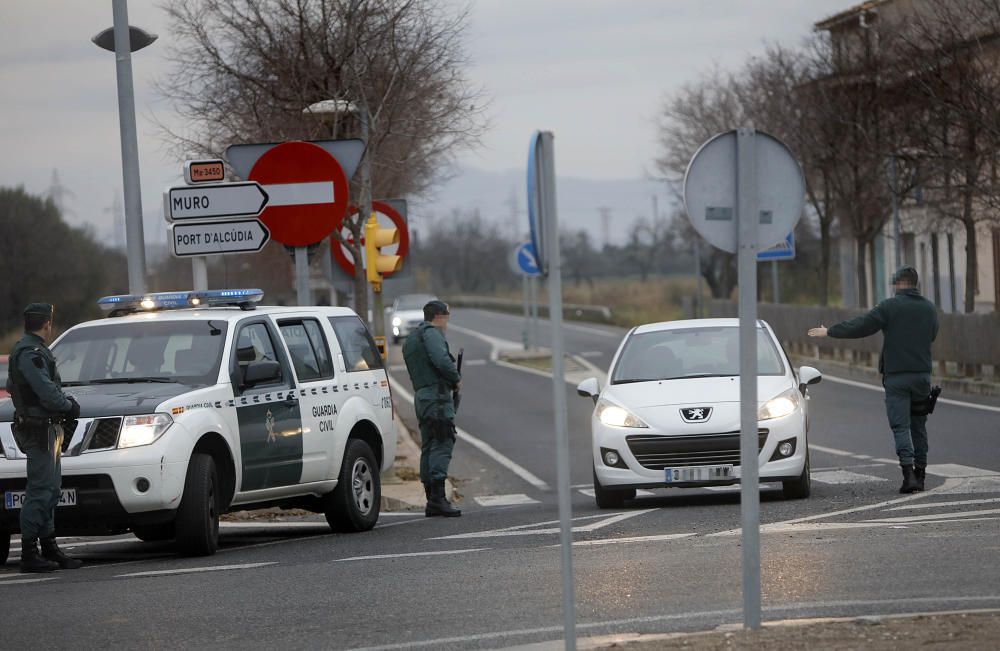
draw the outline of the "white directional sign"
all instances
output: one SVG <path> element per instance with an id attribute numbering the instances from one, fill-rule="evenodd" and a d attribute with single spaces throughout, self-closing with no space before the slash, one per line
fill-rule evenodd
<path id="1" fill-rule="evenodd" d="M 199 256 L 221 254 L 251 253 L 260 251 L 270 238 L 270 231 L 257 219 L 242 220 L 176 223 L 169 226 L 173 255 L 179 257 Z"/>
<path id="2" fill-rule="evenodd" d="M 167 192 L 165 213 L 168 220 L 173 221 L 235 217 L 255 217 L 267 206 L 269 196 L 257 182 L 240 182 L 208 185 L 171 187 Z"/>

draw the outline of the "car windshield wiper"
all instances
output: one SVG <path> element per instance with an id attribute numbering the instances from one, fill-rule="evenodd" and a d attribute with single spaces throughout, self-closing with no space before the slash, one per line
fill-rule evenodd
<path id="1" fill-rule="evenodd" d="M 666 378 L 662 378 L 665 380 L 696 378 L 719 377 L 732 377 L 737 374 L 721 373 L 692 373 L 683 375 Z"/>
<path id="2" fill-rule="evenodd" d="M 90 381 L 89 384 L 104 384 L 127 383 L 175 383 L 176 381 L 172 379 L 163 377 L 129 377 L 127 378 L 117 378 L 95 379 Z"/>
<path id="3" fill-rule="evenodd" d="M 633 378 L 629 379 L 616 380 L 611 383 L 616 385 L 620 384 L 625 384 L 656 381 L 659 379 L 657 378 Z"/>

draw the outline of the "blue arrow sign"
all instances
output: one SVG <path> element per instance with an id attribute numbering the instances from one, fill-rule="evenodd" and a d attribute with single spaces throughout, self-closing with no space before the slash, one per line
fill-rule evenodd
<path id="1" fill-rule="evenodd" d="M 511 270 L 515 273 L 531 277 L 542 275 L 534 252 L 534 248 L 531 242 L 526 242 L 515 246 L 508 259 Z"/>
<path id="2" fill-rule="evenodd" d="M 794 233 L 789 233 L 783 241 L 765 250 L 757 252 L 757 261 L 768 261 L 791 260 L 795 258 L 795 248 Z"/>

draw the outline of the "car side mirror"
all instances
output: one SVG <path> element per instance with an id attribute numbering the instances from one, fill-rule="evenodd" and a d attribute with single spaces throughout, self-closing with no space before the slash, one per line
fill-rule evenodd
<path id="1" fill-rule="evenodd" d="M 813 367 L 807 366 L 802 366 L 799 370 L 799 388 L 801 393 L 805 394 L 807 386 L 817 384 L 822 381 L 822 375 L 820 371 Z"/>
<path id="2" fill-rule="evenodd" d="M 586 379 L 579 384 L 577 388 L 577 392 L 579 396 L 592 398 L 595 403 L 597 402 L 600 392 L 600 386 L 598 380 L 593 377 Z"/>
<path id="3" fill-rule="evenodd" d="M 278 381 L 281 377 L 281 368 L 279 363 L 275 361 L 265 360 L 252 362 L 248 365 L 244 374 L 243 385 L 248 387 Z"/>

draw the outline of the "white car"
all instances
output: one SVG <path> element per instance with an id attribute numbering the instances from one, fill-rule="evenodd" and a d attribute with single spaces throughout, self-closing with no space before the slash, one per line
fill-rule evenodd
<path id="1" fill-rule="evenodd" d="M 133 533 L 142 540 L 175 540 L 181 552 L 203 556 L 217 551 L 220 513 L 270 506 L 303 508 L 325 514 L 330 526 L 339 531 L 364 531 L 376 525 L 380 507 L 380 473 L 393 465 L 396 439 L 388 377 L 366 326 L 351 309 L 334 307 L 257 307 L 260 290 L 215 290 L 101 299 L 111 318 L 78 324 L 52 343 L 64 389 L 81 403 L 81 416 L 62 457 L 62 498 L 56 516 L 57 535 Z M 0 416 L 0 564 L 8 558 L 9 536 L 19 530 L 19 510 L 24 496 L 26 461 L 11 431 L 14 412 L 11 401 L 1 401 Z"/>
<path id="2" fill-rule="evenodd" d="M 404 338 L 424 320 L 423 309 L 424 305 L 433 300 L 438 300 L 435 296 L 427 294 L 408 294 L 397 297 L 390 309 L 387 321 L 390 323 L 393 344 Z"/>
<path id="3" fill-rule="evenodd" d="M 740 427 L 739 319 L 701 319 L 650 324 L 636 327 L 625 336 L 612 362 L 608 385 L 602 388 L 594 377 L 579 384 L 578 393 L 596 401 L 592 422 L 595 497 L 600 508 L 617 508 L 636 495 L 636 488 L 699 487 L 738 484 L 740 476 Z M 804 498 L 810 494 L 810 471 L 807 438 L 809 424 L 807 386 L 821 381 L 820 372 L 805 365 L 796 373 L 769 325 L 760 320 L 757 331 L 758 361 L 759 474 L 761 482 L 781 482 L 786 498 Z"/>

